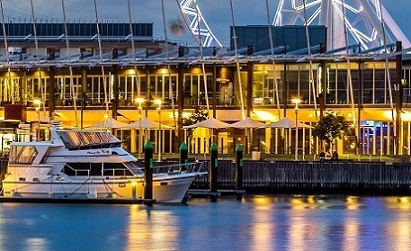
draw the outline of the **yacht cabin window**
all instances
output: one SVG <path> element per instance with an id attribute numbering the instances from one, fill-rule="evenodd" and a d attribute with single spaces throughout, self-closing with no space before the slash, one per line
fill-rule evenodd
<path id="1" fill-rule="evenodd" d="M 25 164 L 31 164 L 34 160 L 38 153 L 35 147 L 31 146 L 12 146 L 10 150 L 10 154 L 9 161 L 10 163 Z"/>

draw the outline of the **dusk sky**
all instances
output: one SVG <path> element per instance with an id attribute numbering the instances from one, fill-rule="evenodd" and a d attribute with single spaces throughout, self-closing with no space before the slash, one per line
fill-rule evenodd
<path id="1" fill-rule="evenodd" d="M 221 42 L 227 46 L 229 43 L 229 28 L 232 23 L 229 0 L 197 0 L 202 12 L 211 29 Z M 149 22 L 154 24 L 154 32 L 156 37 L 160 36 L 164 34 L 161 8 L 161 0 L 130 0 L 132 7 L 132 20 L 138 22 Z M 267 24 L 265 0 L 233 0 L 235 20 L 235 25 Z M 98 11 L 100 21 L 128 22 L 127 0 L 96 0 Z M 382 0 L 382 3 L 409 39 L 411 39 L 411 33 L 409 13 L 411 6 L 411 0 Z M 71 20 L 91 22 L 95 21 L 94 0 L 65 0 L 66 16 Z M 33 0 L 33 6 L 36 17 L 43 20 L 58 19 L 61 21 L 63 18 L 61 0 Z M 31 17 L 31 8 L 29 0 L 3 0 L 4 14 L 6 17 L 6 22 L 8 17 L 25 18 L 28 22 Z M 167 22 L 174 20 L 180 15 L 177 6 L 177 1 L 171 0 L 164 0 L 166 9 L 165 13 Z M 279 0 L 269 0 L 271 19 L 274 16 Z M 169 34 L 170 39 L 187 41 L 194 40 L 187 34 L 182 37 L 176 37 Z"/>

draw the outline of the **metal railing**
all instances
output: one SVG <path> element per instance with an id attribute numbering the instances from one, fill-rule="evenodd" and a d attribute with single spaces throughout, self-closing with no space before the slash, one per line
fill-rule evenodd
<path id="1" fill-rule="evenodd" d="M 303 193 L 311 192 L 368 193 L 407 193 L 411 192 L 411 163 L 396 163 L 352 161 L 275 161 L 271 162 L 267 161 L 243 161 L 243 174 L 242 187 L 249 192 L 260 192 L 277 193 L 290 191 Z M 217 169 L 217 185 L 218 189 L 234 189 L 236 186 L 235 174 L 236 164 L 232 161 L 219 161 Z M 209 189 L 209 176 L 203 176 L 196 179 L 190 188 L 199 189 Z"/>

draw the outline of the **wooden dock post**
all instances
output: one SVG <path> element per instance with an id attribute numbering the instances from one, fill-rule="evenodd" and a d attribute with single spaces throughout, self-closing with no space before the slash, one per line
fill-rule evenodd
<path id="1" fill-rule="evenodd" d="M 154 164 L 153 157 L 153 145 L 152 143 L 149 139 L 144 146 L 144 151 L 145 155 L 144 157 L 145 161 L 145 165 L 144 172 L 145 174 L 144 199 L 148 201 L 144 204 L 153 204 L 148 202 L 152 201 L 153 198 L 153 171 L 152 169 Z"/>
<path id="2" fill-rule="evenodd" d="M 188 170 L 187 169 L 188 159 L 188 148 L 184 141 L 180 146 L 179 149 L 180 154 L 179 157 L 179 161 L 182 166 L 181 170 L 184 171 Z"/>
<path id="3" fill-rule="evenodd" d="M 241 144 L 238 144 L 236 148 L 236 161 L 235 178 L 236 198 L 237 200 L 241 200 L 242 198 L 243 193 L 241 193 L 238 191 L 243 189 L 243 148 Z"/>
<path id="4" fill-rule="evenodd" d="M 209 170 L 210 190 L 210 194 L 209 194 L 211 202 L 216 202 L 217 200 L 218 195 L 217 190 L 217 177 L 218 157 L 218 148 L 216 144 L 214 142 L 210 148 L 211 156 L 211 164 Z"/>

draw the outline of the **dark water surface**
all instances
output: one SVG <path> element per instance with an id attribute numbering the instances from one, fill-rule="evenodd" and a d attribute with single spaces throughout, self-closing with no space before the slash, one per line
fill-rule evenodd
<path id="1" fill-rule="evenodd" d="M 185 205 L 172 205 L 156 204 L 152 207 L 140 205 L 40 204 L 6 203 L 0 204 L 0 250 L 172 250 L 331 250 L 411 250 L 411 197 L 384 197 L 282 196 L 277 197 L 251 196 L 237 202 L 234 198 L 220 198 L 216 204 L 206 199 L 192 199 Z"/>

